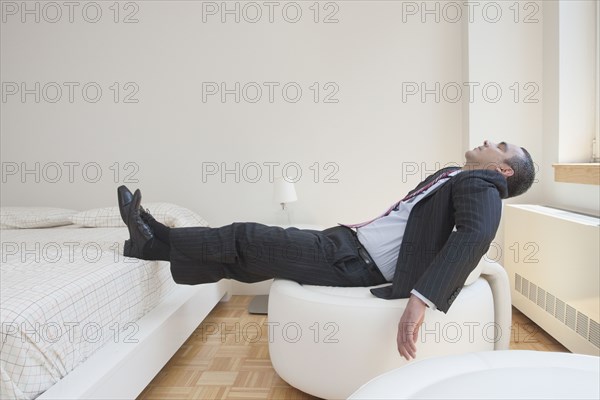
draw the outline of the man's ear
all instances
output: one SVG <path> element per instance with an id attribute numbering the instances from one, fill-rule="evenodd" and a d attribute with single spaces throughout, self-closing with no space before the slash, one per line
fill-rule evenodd
<path id="1" fill-rule="evenodd" d="M 496 171 L 497 171 L 504 175 L 506 178 L 514 175 L 514 170 L 508 165 L 504 163 L 503 163 L 496 167 Z"/>

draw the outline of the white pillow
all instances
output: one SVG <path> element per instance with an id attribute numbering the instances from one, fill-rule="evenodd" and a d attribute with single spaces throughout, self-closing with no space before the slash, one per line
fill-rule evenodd
<path id="1" fill-rule="evenodd" d="M 186 208 L 170 203 L 146 203 L 141 206 L 146 208 L 155 219 L 159 222 L 170 227 L 181 227 L 208 226 L 208 222 L 196 213 Z M 89 227 L 126 227 L 121 218 L 118 206 L 100 208 L 79 212 L 69 218 L 72 223 Z"/>
<path id="2" fill-rule="evenodd" d="M 0 207 L 0 229 L 33 228 L 37 228 L 54 227 L 72 224 L 70 217 L 76 214 L 76 210 L 46 207 Z"/>

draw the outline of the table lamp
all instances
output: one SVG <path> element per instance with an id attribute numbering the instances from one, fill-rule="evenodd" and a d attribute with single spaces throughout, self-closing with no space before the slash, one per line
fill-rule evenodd
<path id="1" fill-rule="evenodd" d="M 279 224 L 287 225 L 291 225 L 291 213 L 289 209 L 286 205 L 297 200 L 297 196 L 294 183 L 285 177 L 276 177 L 274 181 L 274 192 L 273 199 L 282 206 L 278 213 L 277 218 Z"/>

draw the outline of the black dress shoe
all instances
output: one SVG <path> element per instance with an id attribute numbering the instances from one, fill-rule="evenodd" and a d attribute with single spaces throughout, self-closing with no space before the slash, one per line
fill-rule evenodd
<path id="1" fill-rule="evenodd" d="M 123 185 L 118 188 L 118 199 L 119 209 L 123 222 L 127 225 L 127 219 L 128 209 L 130 205 L 133 198 L 133 195 L 129 189 L 124 185 Z M 140 216 L 147 225 L 151 226 L 150 221 L 156 221 L 154 217 L 151 215 L 147 209 L 145 210 L 140 204 Z"/>
<path id="2" fill-rule="evenodd" d="M 152 223 L 155 222 L 156 222 L 156 220 L 150 213 L 148 209 L 143 210 L 145 209 L 142 207 L 140 207 L 140 215 L 141 219 L 149 226 L 152 227 Z"/>
<path id="3" fill-rule="evenodd" d="M 142 219 L 140 215 L 141 192 L 137 189 L 133 195 L 132 199 L 126 210 L 127 214 L 125 214 L 126 219 L 125 222 L 128 227 L 130 237 L 129 241 L 125 241 L 124 250 L 124 256 L 144 259 L 143 254 L 144 247 L 149 240 L 153 239 L 154 235 L 151 229 Z"/>
<path id="4" fill-rule="evenodd" d="M 124 223 L 127 224 L 127 218 L 129 207 L 133 199 L 133 195 L 129 189 L 125 185 L 121 185 L 123 186 L 118 187 L 118 202 L 120 214 Z"/>

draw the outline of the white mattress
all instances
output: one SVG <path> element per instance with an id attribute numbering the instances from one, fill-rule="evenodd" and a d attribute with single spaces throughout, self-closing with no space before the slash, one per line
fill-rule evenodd
<path id="1" fill-rule="evenodd" d="M 1 230 L 0 308 L 1 333 L 0 344 L 0 398 L 32 399 L 39 395 L 53 385 L 105 344 L 111 341 L 135 342 L 137 328 L 135 322 L 153 308 L 177 286 L 172 279 L 168 263 L 161 261 L 146 261 L 122 256 L 123 241 L 128 238 L 127 228 L 83 228 L 71 225 L 59 228 Z"/>

